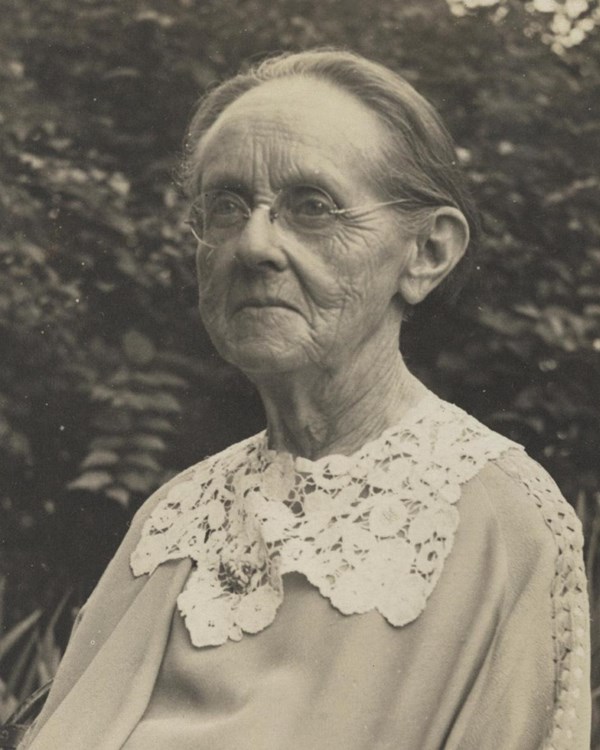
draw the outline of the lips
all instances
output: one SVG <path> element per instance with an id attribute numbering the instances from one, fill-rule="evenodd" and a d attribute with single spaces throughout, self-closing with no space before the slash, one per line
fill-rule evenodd
<path id="1" fill-rule="evenodd" d="M 285 300 L 274 297 L 249 297 L 238 302 L 234 307 L 235 312 L 249 308 L 283 308 L 297 312 L 298 309 Z"/>

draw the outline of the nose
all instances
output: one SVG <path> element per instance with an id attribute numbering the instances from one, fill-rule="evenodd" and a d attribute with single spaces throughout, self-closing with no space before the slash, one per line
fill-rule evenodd
<path id="1" fill-rule="evenodd" d="M 246 266 L 281 271 L 287 266 L 286 256 L 281 246 L 273 213 L 269 206 L 260 204 L 255 207 L 246 222 L 243 231 L 238 235 L 235 256 L 238 261 Z"/>

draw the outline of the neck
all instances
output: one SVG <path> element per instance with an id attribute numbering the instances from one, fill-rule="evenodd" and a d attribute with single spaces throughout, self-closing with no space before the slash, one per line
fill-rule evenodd
<path id="1" fill-rule="evenodd" d="M 334 370 L 318 370 L 276 374 L 255 380 L 265 407 L 270 448 L 314 459 L 335 453 L 349 455 L 399 421 L 405 412 L 419 401 L 426 389 L 408 370 L 399 352 L 391 356 L 387 350 L 385 356 L 371 357 L 366 362 L 354 361 Z"/>

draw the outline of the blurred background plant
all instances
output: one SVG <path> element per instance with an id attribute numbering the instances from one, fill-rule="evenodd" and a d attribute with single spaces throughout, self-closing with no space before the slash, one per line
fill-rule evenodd
<path id="1" fill-rule="evenodd" d="M 197 97 L 213 82 L 270 52 L 327 44 L 347 46 L 399 70 L 439 108 L 458 142 L 458 153 L 483 213 L 485 235 L 475 277 L 454 308 L 423 307 L 407 326 L 402 348 L 413 368 L 435 390 L 519 442 L 551 472 L 583 521 L 593 610 L 599 611 L 600 435 L 600 10 L 596 0 L 381 0 L 370 5 L 359 0 L 41 0 L 35 3 L 4 0 L 0 41 L 0 572 L 7 581 L 0 645 L 0 699 L 3 712 L 52 673 L 69 633 L 72 612 L 86 598 L 142 500 L 173 472 L 263 427 L 262 411 L 251 385 L 216 356 L 195 312 L 193 244 L 184 231 L 185 206 L 175 178 L 184 129 Z M 594 688 L 600 696 L 600 616 L 594 620 Z M 600 747 L 600 716 L 596 714 L 594 747 Z"/>
<path id="2" fill-rule="evenodd" d="M 46 612 L 41 608 L 37 608 L 24 618 L 11 626 L 7 626 L 4 618 L 3 605 L 6 582 L 5 577 L 0 577 L 0 724 L 9 720 L 17 709 L 40 687 L 47 684 L 53 678 L 60 661 L 62 650 L 57 644 L 55 636 L 55 629 L 57 621 L 62 614 L 70 595 L 69 590 L 54 607 Z"/>

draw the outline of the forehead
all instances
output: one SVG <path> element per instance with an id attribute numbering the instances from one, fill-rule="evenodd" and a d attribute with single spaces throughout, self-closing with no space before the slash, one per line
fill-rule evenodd
<path id="1" fill-rule="evenodd" d="M 261 167 L 275 173 L 268 176 L 275 179 L 285 179 L 285 172 L 297 169 L 318 174 L 326 171 L 329 176 L 342 181 L 371 176 L 373 161 L 380 156 L 382 143 L 387 136 L 387 132 L 375 113 L 354 96 L 332 84 L 311 78 L 297 77 L 268 82 L 245 93 L 227 107 L 201 140 L 195 156 L 195 169 L 197 176 L 224 169 L 243 169 L 244 164 L 260 162 Z"/>

